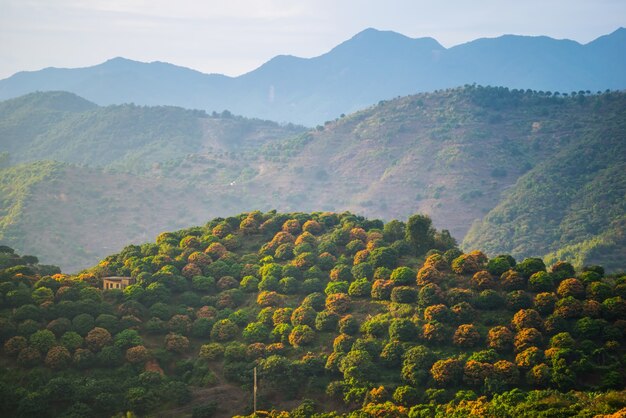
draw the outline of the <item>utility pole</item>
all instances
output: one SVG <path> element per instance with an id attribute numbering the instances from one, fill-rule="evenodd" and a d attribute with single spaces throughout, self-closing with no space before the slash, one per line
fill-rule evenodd
<path id="1" fill-rule="evenodd" d="M 254 377 L 253 396 L 254 410 L 254 414 L 256 417 L 257 405 L 257 369 L 258 368 L 254 367 Z"/>

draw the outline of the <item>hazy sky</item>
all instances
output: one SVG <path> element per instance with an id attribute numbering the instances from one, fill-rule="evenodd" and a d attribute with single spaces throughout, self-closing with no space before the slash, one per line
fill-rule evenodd
<path id="1" fill-rule="evenodd" d="M 286 54 L 308 57 L 319 55 L 367 27 L 399 32 L 411 37 L 431 36 L 447 47 L 482 37 L 495 37 L 503 34 L 546 35 L 557 38 L 570 38 L 585 44 L 626 24 L 626 0 L 616 0 L 277 0 L 0 0 L 0 79 L 22 70 L 35 70 L 50 66 L 75 67 L 94 65 L 113 57 L 120 56 L 141 61 L 165 61 L 202 71 L 238 75 L 252 70 L 275 55 Z"/>

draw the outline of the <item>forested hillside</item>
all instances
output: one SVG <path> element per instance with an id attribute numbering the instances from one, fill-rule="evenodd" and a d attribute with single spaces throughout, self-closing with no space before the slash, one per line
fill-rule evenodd
<path id="1" fill-rule="evenodd" d="M 113 168 L 140 173 L 156 164 L 209 150 L 232 151 L 250 146 L 257 147 L 269 140 L 281 139 L 302 132 L 304 128 L 291 125 L 281 126 L 277 123 L 233 116 L 228 112 L 208 115 L 203 111 L 164 106 L 152 107 L 137 106 L 130 104 L 115 106 L 99 107 L 67 92 L 35 93 L 0 103 L 0 134 L 2 150 L 9 153 L 11 161 L 20 162 L 47 159 L 78 164 Z"/>
<path id="2" fill-rule="evenodd" d="M 236 117 L 227 112 L 211 115 L 176 108 L 124 106 L 98 107 L 67 93 L 39 93 L 0 103 L 0 172 L 0 182 L 7 192 L 0 203 L 1 212 L 12 214 L 0 221 L 0 240 L 18 250 L 39 255 L 46 262 L 56 262 L 69 271 L 84 268 L 128 242 L 140 242 L 159 232 L 194 224 L 207 218 L 251 209 L 291 211 L 344 210 L 384 219 L 403 218 L 416 211 L 428 213 L 438 225 L 448 230 L 468 250 L 481 247 L 491 256 L 506 252 L 519 258 L 548 255 L 573 261 L 577 267 L 601 262 L 610 270 L 619 269 L 625 246 L 624 230 L 626 95 L 618 92 L 563 94 L 489 87 L 467 86 L 455 89 L 398 98 L 340 118 L 306 132 L 298 127 Z M 86 166 L 66 166 L 63 191 L 46 176 L 17 175 L 15 171 L 34 171 L 26 167 L 1 167 L 44 157 Z M 57 238 L 56 244 L 35 238 L 44 222 Z M 13 191 L 31 189 L 38 184 L 37 193 L 21 193 L 17 206 Z M 84 222 L 66 222 L 62 221 L 83 218 Z M 85 175 L 93 183 L 79 181 Z"/>
<path id="3" fill-rule="evenodd" d="M 39 265 L 36 256 L 20 256 L 6 246 L 0 248 L 0 413 L 4 416 L 29 417 L 121 416 L 130 411 L 137 415 L 220 417 L 252 414 L 252 377 L 255 366 L 258 372 L 258 408 L 271 416 L 318 417 L 437 417 L 478 415 L 488 417 L 582 416 L 622 416 L 626 410 L 624 386 L 624 334 L 626 327 L 626 276 L 607 275 L 601 266 L 589 266 L 576 271 L 570 263 L 560 262 L 547 266 L 538 258 L 517 259 L 507 255 L 488 257 L 480 251 L 461 253 L 446 230 L 436 231 L 427 215 L 412 215 L 406 222 L 370 220 L 350 213 L 264 213 L 256 211 L 212 220 L 202 226 L 159 234 L 154 242 L 128 246 L 78 276 L 64 275 L 56 267 Z M 124 289 L 102 289 L 104 279 L 120 275 L 137 281 Z"/>

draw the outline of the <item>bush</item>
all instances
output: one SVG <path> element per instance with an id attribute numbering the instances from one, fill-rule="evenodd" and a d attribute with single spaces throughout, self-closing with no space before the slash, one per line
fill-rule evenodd
<path id="1" fill-rule="evenodd" d="M 323 311 L 316 314 L 315 325 L 316 330 L 321 331 L 336 331 L 339 320 L 339 316 L 333 312 Z"/>

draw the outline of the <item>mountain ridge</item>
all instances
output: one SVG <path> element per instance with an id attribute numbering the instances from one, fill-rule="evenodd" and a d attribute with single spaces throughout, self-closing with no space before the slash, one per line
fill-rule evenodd
<path id="1" fill-rule="evenodd" d="M 236 77 L 202 73 L 195 70 L 157 61 L 146 63 L 117 57 L 91 67 L 67 69 L 49 67 L 40 71 L 22 72 L 0 81 L 0 99 L 6 99 L 37 90 L 68 90 L 101 105 L 129 103 L 148 105 L 170 105 L 214 111 L 228 110 L 245 116 L 314 126 L 323 122 L 390 98 L 473 83 L 539 90 L 564 91 L 626 89 L 626 60 L 620 52 L 626 49 L 626 29 L 621 28 L 586 44 L 542 36 L 505 35 L 494 38 L 483 38 L 446 48 L 432 38 L 411 38 L 395 32 L 368 28 L 317 57 L 303 58 L 291 55 L 279 55 L 251 71 Z"/>

